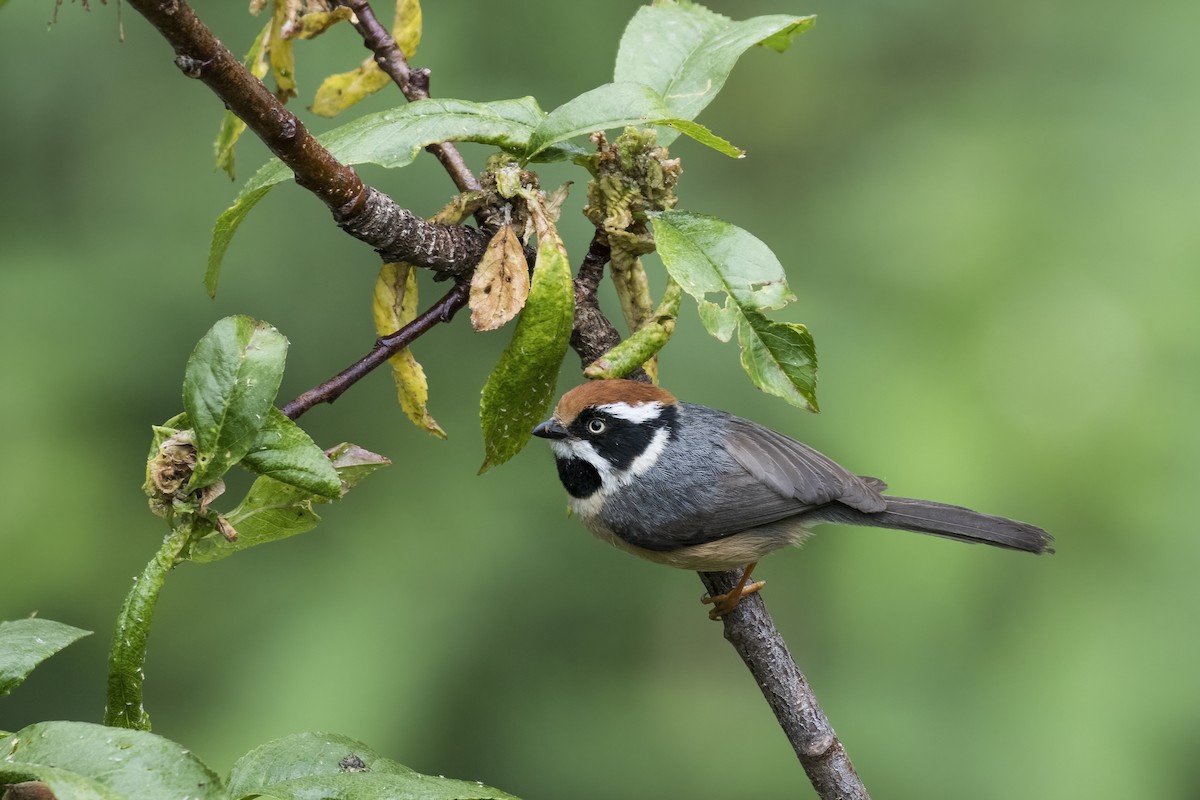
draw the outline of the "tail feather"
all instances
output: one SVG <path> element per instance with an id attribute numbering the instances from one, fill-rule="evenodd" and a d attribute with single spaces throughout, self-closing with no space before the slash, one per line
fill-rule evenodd
<path id="1" fill-rule="evenodd" d="M 1054 538 L 1036 526 L 1002 517 L 984 514 L 962 507 L 911 498 L 885 496 L 887 507 L 883 512 L 864 512 L 836 503 L 828 507 L 822 515 L 824 521 L 839 523 L 914 531 L 974 543 L 983 543 L 1004 548 L 1040 554 L 1054 552 L 1050 545 Z"/>

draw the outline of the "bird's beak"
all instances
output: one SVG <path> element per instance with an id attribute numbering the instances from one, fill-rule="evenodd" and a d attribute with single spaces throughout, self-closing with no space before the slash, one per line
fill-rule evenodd
<path id="1" fill-rule="evenodd" d="M 567 438 L 568 432 L 558 420 L 552 417 L 536 426 L 532 431 L 533 435 L 542 438 L 554 440 Z"/>

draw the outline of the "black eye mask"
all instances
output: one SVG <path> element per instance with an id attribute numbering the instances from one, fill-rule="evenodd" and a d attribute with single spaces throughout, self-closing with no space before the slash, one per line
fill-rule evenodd
<path id="1" fill-rule="evenodd" d="M 598 454 L 619 471 L 627 470 L 636 459 L 646 451 L 659 430 L 667 429 L 673 437 L 677 410 L 674 406 L 668 405 L 663 407 L 657 417 L 643 422 L 633 422 L 599 409 L 588 409 L 581 413 L 568 429 L 572 435 L 592 444 Z M 595 419 L 604 423 L 604 431 L 594 434 L 588 427 Z"/>

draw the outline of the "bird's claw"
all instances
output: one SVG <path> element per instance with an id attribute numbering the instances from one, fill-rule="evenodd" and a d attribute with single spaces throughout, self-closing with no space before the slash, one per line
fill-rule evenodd
<path id="1" fill-rule="evenodd" d="M 706 595 L 701 598 L 702 604 L 710 604 L 714 606 L 709 612 L 708 617 L 714 621 L 719 619 L 733 611 L 744 597 L 756 593 L 764 587 L 765 581 L 760 580 L 747 584 L 743 584 L 728 592 L 716 596 Z"/>

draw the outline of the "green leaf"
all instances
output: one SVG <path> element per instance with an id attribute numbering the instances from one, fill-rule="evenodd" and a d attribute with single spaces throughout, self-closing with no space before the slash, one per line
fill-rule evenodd
<path id="1" fill-rule="evenodd" d="M 237 538 L 231 542 L 219 532 L 213 532 L 193 544 L 187 556 L 189 560 L 200 563 L 216 561 L 248 548 L 300 534 L 313 529 L 321 519 L 313 510 L 313 504 L 320 501 L 317 496 L 293 486 L 263 476 L 256 479 L 239 505 L 223 517 L 237 533 Z"/>
<path id="2" fill-rule="evenodd" d="M 686 292 L 699 299 L 712 292 L 725 292 L 739 305 L 761 310 L 779 308 L 796 298 L 788 287 L 782 265 L 766 245 L 747 231 L 719 218 L 684 211 L 670 210 L 651 215 L 657 249 L 672 276 Z"/>
<path id="3" fill-rule="evenodd" d="M 513 796 L 473 781 L 463 781 L 423 775 L 378 754 L 361 742 L 335 734 L 313 732 L 297 734 L 265 744 L 250 752 L 236 763 L 230 775 L 229 792 L 233 798 L 260 795 L 289 800 L 484 800 L 516 800 Z"/>
<path id="4" fill-rule="evenodd" d="M 552 147 L 564 145 L 569 139 L 597 131 L 636 125 L 662 125 L 672 127 L 704 144 L 732 157 L 741 157 L 745 153 L 703 126 L 685 119 L 678 119 L 657 91 L 641 83 L 622 82 L 606 84 L 579 95 L 546 115 L 529 139 L 524 160 L 557 160 L 571 155 L 571 151 L 551 152 Z"/>
<path id="5" fill-rule="evenodd" d="M 680 285 L 669 277 L 661 304 L 641 327 L 590 364 L 584 370 L 584 375 L 589 379 L 625 377 L 639 367 L 645 367 L 652 378 L 656 380 L 656 364 L 651 361 L 667 343 L 674 331 L 682 294 Z"/>
<path id="6" fill-rule="evenodd" d="M 389 466 L 392 462 L 385 457 L 350 443 L 342 443 L 329 450 L 327 454 L 341 481 L 343 496 L 362 480 L 382 468 Z"/>
<path id="7" fill-rule="evenodd" d="M 739 159 L 745 157 L 745 151 L 713 133 L 703 125 L 688 120 L 678 119 L 661 120 L 660 124 L 674 129 L 679 132 L 683 133 L 699 143 L 709 147 L 727 156 Z M 663 142 L 660 135 L 658 143 L 664 145 L 670 142 Z"/>
<path id="8" fill-rule="evenodd" d="M 427 145 L 444 141 L 474 141 L 523 152 L 531 135 L 545 115 L 531 96 L 518 99 L 479 103 L 450 99 L 426 99 L 398 108 L 367 115 L 330 131 L 317 139 L 340 161 L 348 165 L 371 163 L 390 168 L 407 167 Z M 248 213 L 275 185 L 291 178 L 292 171 L 276 158 L 262 167 L 244 186 L 232 206 L 220 215 L 214 227 L 205 282 L 211 296 L 216 292 L 222 259 L 232 237 Z M 555 150 L 548 157 L 562 158 L 571 156 Z"/>
<path id="9" fill-rule="evenodd" d="M 79 798 L 137 798 L 141 800 L 178 800 L 185 797 L 195 800 L 228 800 L 220 778 L 186 749 L 174 742 L 144 731 L 123 730 L 89 723 L 57 721 L 38 723 L 22 729 L 0 743 L 0 769 L 6 775 L 20 775 L 46 782 L 58 799 Z"/>
<path id="10" fill-rule="evenodd" d="M 787 283 L 783 268 L 767 246 L 747 231 L 718 218 L 674 210 L 651 215 L 657 251 L 670 276 L 697 301 L 700 318 L 710 333 L 725 342 L 736 332 L 742 352 L 742 365 L 757 387 L 801 407 L 818 410 L 815 394 L 816 356 L 811 336 L 804 326 L 769 321 L 761 312 L 776 309 L 795 299 Z M 725 293 L 724 303 L 719 305 L 706 297 L 711 293 Z"/>
<path id="11" fill-rule="evenodd" d="M 46 619 L 28 618 L 12 621 L 0 622 L 0 697 L 7 695 L 22 682 L 37 665 L 50 656 L 81 638 L 92 633 L 62 623 Z"/>
<path id="12" fill-rule="evenodd" d="M 204 285 L 210 297 L 215 297 L 219 283 L 221 266 L 224 255 L 234 234 L 242 222 L 259 201 L 265 197 L 275 183 L 280 182 L 283 178 L 276 180 L 265 186 L 250 188 L 255 179 L 253 177 L 236 199 L 234 204 L 220 215 L 214 225 L 204 280 Z M 260 175 L 271 167 L 275 162 L 270 162 L 258 171 Z"/>
<path id="13" fill-rule="evenodd" d="M 743 323 L 738 326 L 742 366 L 755 385 L 766 392 L 780 397 L 798 407 L 819 411 L 815 392 L 817 361 L 813 337 L 804 325 L 772 321 L 756 311 L 745 309 Z"/>
<path id="14" fill-rule="evenodd" d="M 657 91 L 641 83 L 626 82 L 605 84 L 576 97 L 548 113 L 530 137 L 526 154 L 527 160 L 553 144 L 596 131 L 624 127 L 628 125 L 647 124 L 673 116 Z"/>
<path id="15" fill-rule="evenodd" d="M 614 74 L 615 82 L 639 82 L 650 86 L 662 95 L 671 117 L 693 120 L 718 94 L 739 57 L 752 46 L 760 44 L 779 52 L 785 50 L 796 36 L 811 28 L 816 18 L 779 15 L 757 17 L 738 22 L 693 3 L 660 2 L 639 9 L 627 26 L 620 43 Z M 659 143 L 666 145 L 676 137 L 664 131 Z"/>
<path id="16" fill-rule="evenodd" d="M 231 796 L 238 797 L 266 793 L 266 787 L 297 778 L 344 774 L 351 770 L 407 775 L 417 775 L 415 771 L 384 758 L 371 748 L 361 742 L 339 734 L 320 732 L 304 732 L 287 736 L 258 746 L 239 759 L 232 768 L 228 786 Z"/>
<path id="17" fill-rule="evenodd" d="M 269 408 L 266 424 L 258 433 L 254 443 L 241 462 L 243 466 L 257 473 L 320 496 L 336 500 L 341 494 L 341 482 L 328 457 L 299 426 L 273 406 Z"/>
<path id="18" fill-rule="evenodd" d="M 257 478 L 239 505 L 222 518 L 237 532 L 237 539 L 231 542 L 219 532 L 214 531 L 193 544 L 187 557 L 191 561 L 204 563 L 218 560 L 251 547 L 286 538 L 311 530 L 321 520 L 313 509 L 315 503 L 330 502 L 333 498 L 324 497 L 263 475 Z M 339 479 L 341 487 L 339 496 L 343 495 L 366 476 L 391 463 L 387 459 L 351 444 L 342 444 L 329 451 L 328 458 Z"/>
<path id="19" fill-rule="evenodd" d="M 573 322 L 574 294 L 570 266 L 565 249 L 558 234 L 547 222 L 546 231 L 539 234 L 539 245 L 529 295 L 510 342 L 483 388 L 481 399 L 481 426 L 484 434 L 485 458 L 479 473 L 513 458 L 531 438 L 532 428 L 544 418 L 553 398 L 558 373 L 568 345 Z"/>
<path id="20" fill-rule="evenodd" d="M 18 762 L 10 763 L 0 762 L 0 786 L 7 784 L 18 784 L 28 781 L 37 781 L 44 784 L 55 800 L 129 800 L 126 796 L 117 793 L 98 781 L 87 778 L 75 773 L 43 765 L 31 765 Z M 38 795 L 23 795 L 10 789 L 2 797 L 16 799 L 23 796 L 38 797 Z M 5 742 L 0 741 L 0 753 Z"/>
<path id="21" fill-rule="evenodd" d="M 287 339 L 272 326 L 245 316 L 231 316 L 218 321 L 200 340 L 187 363 L 183 388 L 183 405 L 195 433 L 197 453 L 196 469 L 187 485 L 189 491 L 212 484 L 255 446 L 258 432 L 264 427 L 282 378 L 287 346 Z"/>

